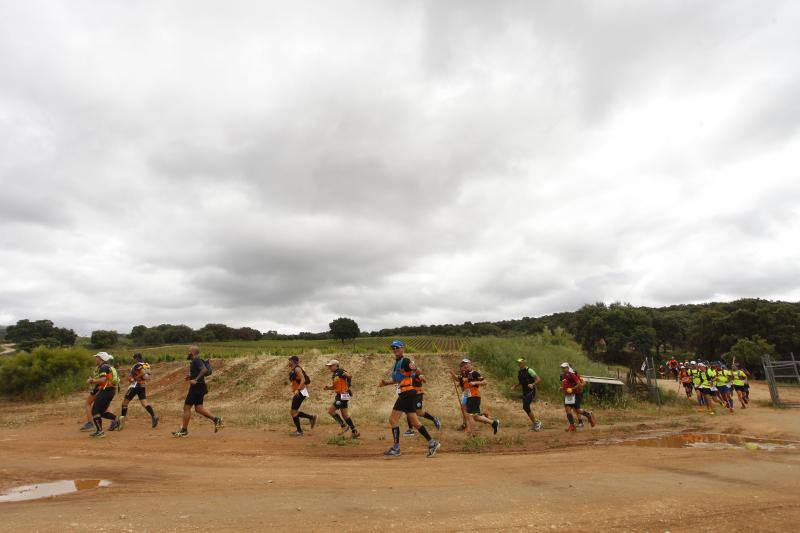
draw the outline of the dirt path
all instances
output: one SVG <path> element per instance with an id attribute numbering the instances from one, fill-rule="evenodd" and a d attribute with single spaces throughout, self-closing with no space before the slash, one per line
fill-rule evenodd
<path id="1" fill-rule="evenodd" d="M 151 431 L 139 406 L 132 407 L 127 429 L 96 442 L 77 430 L 77 419 L 50 419 L 0 429 L 0 489 L 47 480 L 101 478 L 113 481 L 113 486 L 41 501 L 0 504 L 0 531 L 127 530 L 131 531 L 262 530 L 384 531 L 389 529 L 451 531 L 487 530 L 580 531 L 617 530 L 632 531 L 790 531 L 800 519 L 800 450 L 682 449 L 635 447 L 611 443 L 631 436 L 687 430 L 724 432 L 800 440 L 800 412 L 755 408 L 728 416 L 704 417 L 693 415 L 623 427 L 599 427 L 568 436 L 559 425 L 535 434 L 516 427 L 503 430 L 489 453 L 463 453 L 463 436 L 452 429 L 442 431 L 443 450 L 434 459 L 424 459 L 424 444 L 419 437 L 403 439 L 403 457 L 386 460 L 379 455 L 388 445 L 386 428 L 368 424 L 360 444 L 341 446 L 327 444 L 336 427 L 326 421 L 302 439 L 289 437 L 288 431 L 229 427 L 215 435 L 208 423 L 194 419 L 189 439 L 168 438 L 174 419 Z M 747 509 L 731 522 L 731 509 Z M 4 405 L 0 416 L 9 415 L 9 405 Z"/>
<path id="2" fill-rule="evenodd" d="M 2 351 L 0 351 L 0 356 L 12 353 L 15 351 L 15 344 L 11 343 L 13 344 L 0 344 L 0 349 L 2 349 Z"/>

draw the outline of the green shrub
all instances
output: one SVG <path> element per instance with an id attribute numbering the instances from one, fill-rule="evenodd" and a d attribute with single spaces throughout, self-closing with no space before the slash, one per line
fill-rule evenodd
<path id="1" fill-rule="evenodd" d="M 89 351 L 79 348 L 53 348 L 41 346 L 28 353 L 22 353 L 8 357 L 0 358 L 0 383 L 2 383 L 2 394 L 13 398 L 38 399 L 56 397 L 80 389 L 91 372 L 94 362 Z"/>

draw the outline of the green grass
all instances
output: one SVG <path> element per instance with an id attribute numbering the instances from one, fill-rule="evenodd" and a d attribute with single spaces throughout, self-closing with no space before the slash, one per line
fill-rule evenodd
<path id="1" fill-rule="evenodd" d="M 461 450 L 466 452 L 481 453 L 485 451 L 489 445 L 489 440 L 487 437 L 479 436 L 470 436 L 466 437 L 462 443 Z"/>
<path id="2" fill-rule="evenodd" d="M 520 394 L 518 389 L 511 388 L 516 383 L 519 366 L 515 359 L 521 357 L 525 358 L 527 365 L 535 370 L 542 380 L 539 389 L 540 394 L 550 398 L 560 397 L 560 364 L 568 361 L 581 375 L 608 376 L 607 366 L 589 360 L 576 343 L 565 335 L 556 335 L 547 332 L 541 335 L 521 337 L 501 338 L 492 337 L 480 338 L 472 342 L 469 348 L 469 356 L 477 363 L 480 368 L 484 368 L 501 381 L 500 388 L 509 398 L 517 398 Z"/>
<path id="3" fill-rule="evenodd" d="M 338 435 L 332 436 L 327 440 L 327 445 L 344 446 L 358 445 L 361 443 L 356 439 L 349 438 L 345 435 Z"/>

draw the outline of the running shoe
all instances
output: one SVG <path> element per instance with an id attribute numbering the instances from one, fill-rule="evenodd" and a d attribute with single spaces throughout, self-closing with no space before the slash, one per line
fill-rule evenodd
<path id="1" fill-rule="evenodd" d="M 317 415 L 312 415 L 312 417 L 310 420 L 310 427 L 312 430 L 315 426 L 317 421 Z"/>
<path id="2" fill-rule="evenodd" d="M 596 423 L 596 418 L 592 411 L 589 411 L 589 417 L 588 419 L 591 427 L 595 427 Z"/>
<path id="3" fill-rule="evenodd" d="M 305 435 L 304 434 L 302 431 L 296 431 L 292 433 L 291 432 L 291 436 L 297 437 L 301 437 Z"/>
<path id="4" fill-rule="evenodd" d="M 397 448 L 393 447 L 385 452 L 384 451 L 384 456 L 389 457 L 393 457 L 400 456 L 401 454 L 400 449 L 398 446 Z"/>
<path id="5" fill-rule="evenodd" d="M 81 426 L 79 430 L 83 432 L 90 431 L 91 431 L 96 428 L 92 422 L 87 422 Z"/>
<path id="6" fill-rule="evenodd" d="M 224 423 L 222 418 L 220 417 L 215 417 L 214 420 L 214 431 L 215 433 L 224 428 Z"/>
<path id="7" fill-rule="evenodd" d="M 119 431 L 123 430 L 124 426 L 125 416 L 119 416 L 116 421 L 117 423 L 115 428 Z"/>
<path id="8" fill-rule="evenodd" d="M 433 440 L 429 445 L 427 457 L 433 457 L 441 446 L 441 443 L 435 440 Z"/>
<path id="9" fill-rule="evenodd" d="M 102 431 L 95 431 L 95 432 L 90 434 L 90 437 L 95 438 L 103 438 L 106 436 L 104 432 Z"/>
<path id="10" fill-rule="evenodd" d="M 500 423 L 499 419 L 494 419 L 494 420 L 492 423 L 493 434 L 497 434 L 499 427 Z"/>
<path id="11" fill-rule="evenodd" d="M 441 429 L 441 422 L 439 418 L 438 417 L 434 417 L 434 422 L 433 420 L 434 425 L 437 430 L 437 431 Z"/>
<path id="12" fill-rule="evenodd" d="M 564 430 L 567 432 L 574 432 L 576 431 L 576 427 L 574 424 L 570 424 L 567 429 Z"/>
<path id="13" fill-rule="evenodd" d="M 360 433 L 357 429 L 353 429 L 352 434 L 352 438 L 355 439 L 359 438 L 360 437 Z"/>
<path id="14" fill-rule="evenodd" d="M 172 437 L 188 437 L 188 430 L 182 428 L 177 431 L 173 432 L 172 433 Z"/>
<path id="15" fill-rule="evenodd" d="M 407 429 L 403 434 L 403 436 L 413 436 L 415 435 L 415 431 L 412 429 Z"/>
<path id="16" fill-rule="evenodd" d="M 154 428 L 156 428 L 158 424 L 159 420 L 159 417 L 157 416 L 153 416 L 155 417 L 152 417 L 151 427 Z M 121 427 L 120 428 L 121 430 Z"/>
<path id="17" fill-rule="evenodd" d="M 537 432 L 541 430 L 542 429 L 542 425 L 541 421 L 536 421 L 532 426 L 531 430 Z"/>
<path id="18" fill-rule="evenodd" d="M 118 421 L 113 419 L 109 427 L 109 431 L 114 431 L 118 429 L 119 425 Z"/>

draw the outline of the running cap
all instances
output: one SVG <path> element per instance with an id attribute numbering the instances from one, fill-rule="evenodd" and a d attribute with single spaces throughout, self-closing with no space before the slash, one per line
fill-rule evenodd
<path id="1" fill-rule="evenodd" d="M 401 348 L 405 346 L 404 342 L 400 340 L 396 340 L 391 343 L 391 348 Z"/>
<path id="2" fill-rule="evenodd" d="M 516 359 L 517 364 L 518 363 L 522 363 L 525 362 L 525 359 L 523 358 L 520 358 Z"/>
<path id="3" fill-rule="evenodd" d="M 332 359 L 326 363 L 326 366 L 339 366 L 339 361 L 335 359 Z"/>
<path id="4" fill-rule="evenodd" d="M 692 360 L 691 362 L 690 360 L 690 364 L 695 365 L 697 364 L 696 361 Z"/>
<path id="5" fill-rule="evenodd" d="M 95 356 L 95 357 L 99 357 L 102 361 L 107 362 L 113 359 L 113 356 L 105 352 L 98 352 Z"/>
<path id="6" fill-rule="evenodd" d="M 561 368 L 570 368 L 570 364 L 567 362 L 565 362 L 560 365 Z"/>
<path id="7" fill-rule="evenodd" d="M 462 358 L 461 364 L 468 364 L 472 362 L 467 358 L 463 359 Z"/>
<path id="8" fill-rule="evenodd" d="M 706 364 L 702 362 L 698 363 L 698 366 L 706 367 Z"/>

